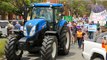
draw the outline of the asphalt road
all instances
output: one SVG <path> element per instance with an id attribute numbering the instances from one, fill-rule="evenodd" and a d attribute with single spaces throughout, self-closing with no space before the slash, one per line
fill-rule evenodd
<path id="1" fill-rule="evenodd" d="M 79 49 L 77 45 L 77 43 L 73 45 L 71 45 L 70 53 L 67 55 L 63 56 L 59 56 L 58 55 L 57 60 L 84 60 L 86 59 L 83 59 L 82 54 L 82 49 Z M 26 51 L 25 50 L 22 58 L 22 60 L 41 60 L 40 57 L 40 55 L 38 54 L 34 55 L 36 54 L 32 55 L 34 54 L 30 54 Z M 6 60 L 5 57 L 4 58 L 0 58 L 0 60 Z"/>
<path id="2" fill-rule="evenodd" d="M 68 55 L 64 56 L 59 56 L 58 55 L 57 60 L 85 60 L 83 59 L 81 53 L 82 55 L 82 50 L 78 48 L 77 43 L 76 44 L 71 46 L 70 53 Z M 40 55 L 38 54 L 35 55 L 29 54 L 26 50 L 23 55 L 23 56 L 22 60 L 40 60 Z"/>
<path id="3" fill-rule="evenodd" d="M 83 59 L 82 55 L 80 54 L 82 54 L 82 50 L 78 48 L 77 43 L 73 45 L 71 45 L 70 53 L 68 55 L 62 56 L 58 56 L 56 60 L 86 60 L 84 59 Z M 38 54 L 30 54 L 26 51 L 25 50 L 22 58 L 22 60 L 41 60 L 40 57 L 40 55 Z M 7 60 L 5 58 L 5 57 L 2 59 L 1 57 L 0 60 Z"/>

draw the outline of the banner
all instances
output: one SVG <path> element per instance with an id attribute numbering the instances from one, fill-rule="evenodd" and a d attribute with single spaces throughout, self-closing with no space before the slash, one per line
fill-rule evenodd
<path id="1" fill-rule="evenodd" d="M 107 11 L 105 9 L 104 11 L 97 13 L 96 13 L 92 11 L 89 18 L 89 22 L 94 21 L 96 24 L 97 22 L 98 21 L 99 21 L 101 26 L 102 26 L 106 23 L 102 23 L 106 21 L 107 21 Z"/>
<path id="2" fill-rule="evenodd" d="M 97 26 L 95 25 L 88 25 L 88 31 L 95 32 L 97 31 Z"/>
<path id="3" fill-rule="evenodd" d="M 72 16 L 64 16 L 64 20 L 67 20 L 68 22 L 72 22 L 73 18 L 72 20 Z"/>

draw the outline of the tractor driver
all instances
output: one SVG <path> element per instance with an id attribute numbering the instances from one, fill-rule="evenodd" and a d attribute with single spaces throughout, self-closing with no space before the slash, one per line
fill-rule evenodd
<path id="1" fill-rule="evenodd" d="M 45 13 L 46 13 L 44 9 L 40 11 L 40 18 L 44 18 L 45 20 Z"/>
<path id="2" fill-rule="evenodd" d="M 41 10 L 40 14 L 40 18 L 43 18 L 49 22 L 52 22 L 52 9 L 48 8 L 45 8 Z"/>

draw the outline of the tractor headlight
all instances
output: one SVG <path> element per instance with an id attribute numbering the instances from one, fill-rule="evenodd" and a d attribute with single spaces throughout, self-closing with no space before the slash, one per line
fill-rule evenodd
<path id="1" fill-rule="evenodd" d="M 24 32 L 24 36 L 27 36 L 27 32 L 26 27 L 24 27 L 23 32 Z"/>
<path id="2" fill-rule="evenodd" d="M 30 35 L 28 36 L 33 36 L 35 34 L 36 26 L 33 26 L 33 27 L 30 32 Z"/>

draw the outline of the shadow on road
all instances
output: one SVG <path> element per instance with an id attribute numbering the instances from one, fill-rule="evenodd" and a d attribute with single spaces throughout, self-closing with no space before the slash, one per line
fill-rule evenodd
<path id="1" fill-rule="evenodd" d="M 30 53 L 26 54 L 27 55 L 23 56 L 21 60 L 41 60 L 40 55 L 41 54 L 28 54 Z M 61 55 L 57 56 L 57 59 L 55 60 L 59 60 L 68 58 L 73 56 L 77 53 L 73 52 L 71 52 L 67 55 Z M 6 58 L 2 59 L 5 60 L 6 60 Z"/>
<path id="2" fill-rule="evenodd" d="M 31 58 L 27 57 L 22 57 L 22 59 L 20 60 L 29 60 Z"/>
<path id="3" fill-rule="evenodd" d="M 32 59 L 30 58 L 24 57 L 20 60 L 42 60 L 39 58 Z"/>
<path id="4" fill-rule="evenodd" d="M 22 60 L 42 60 L 40 58 L 40 54 L 35 54 L 37 55 L 33 54 L 29 54 L 27 55 L 25 56 L 27 57 L 22 57 Z M 71 52 L 67 55 L 60 55 L 56 58 L 58 59 L 62 59 L 74 56 L 76 54 L 72 52 Z"/>
<path id="5" fill-rule="evenodd" d="M 60 55 L 56 58 L 59 59 L 61 59 L 71 57 L 75 55 L 77 53 L 71 52 L 67 55 Z"/>
<path id="6" fill-rule="evenodd" d="M 22 59 L 20 60 L 40 60 L 40 54 L 36 53 L 38 54 L 29 54 L 29 52 L 26 56 L 22 57 Z"/>

